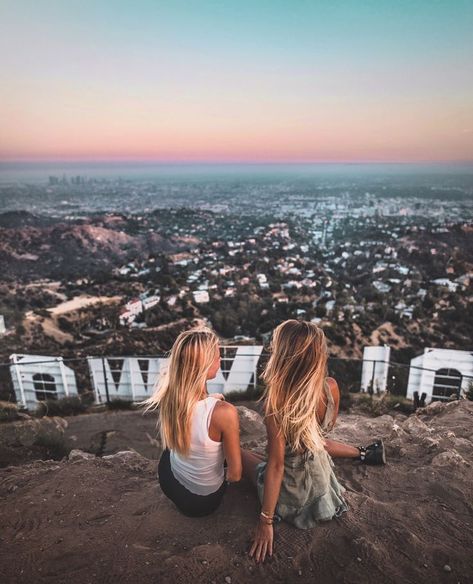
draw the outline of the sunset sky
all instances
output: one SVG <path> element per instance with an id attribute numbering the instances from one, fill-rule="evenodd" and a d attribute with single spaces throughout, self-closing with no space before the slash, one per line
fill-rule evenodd
<path id="1" fill-rule="evenodd" d="M 398 1 L 236 0 L 232 1 L 122 0 L 0 0 L 0 160 L 102 160 L 115 159 L 173 161 L 322 161 L 473 161 L 473 1 Z"/>

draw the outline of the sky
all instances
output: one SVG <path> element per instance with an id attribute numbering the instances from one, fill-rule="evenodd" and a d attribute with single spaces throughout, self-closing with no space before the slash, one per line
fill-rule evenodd
<path id="1" fill-rule="evenodd" d="M 132 0 L 0 0 L 0 161 L 27 160 L 129 160 L 237 162 L 473 162 L 473 2 L 452 0 L 406 1 L 228 0 Z"/>

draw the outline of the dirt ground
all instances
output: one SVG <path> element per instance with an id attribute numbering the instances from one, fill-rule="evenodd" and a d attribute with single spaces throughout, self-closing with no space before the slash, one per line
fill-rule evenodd
<path id="1" fill-rule="evenodd" d="M 372 438 L 383 437 L 387 445 L 388 463 L 385 467 L 368 467 L 352 461 L 335 460 L 337 476 L 347 489 L 346 496 L 350 509 L 342 518 L 319 524 L 314 530 L 301 531 L 282 523 L 276 527 L 275 554 L 265 565 L 257 565 L 246 553 L 259 508 L 254 491 L 245 481 L 229 487 L 221 506 L 213 516 L 197 519 L 184 518 L 160 490 L 156 475 L 159 442 L 150 442 L 155 421 L 136 412 L 120 412 L 67 418 L 67 438 L 75 437 L 75 448 L 87 449 L 98 432 L 109 430 L 108 450 L 129 450 L 100 457 L 75 451 L 63 461 L 38 461 L 0 469 L 1 517 L 0 578 L 2 583 L 174 583 L 290 583 L 294 582 L 364 584 L 419 583 L 473 583 L 473 402 L 462 401 L 445 404 L 434 404 L 412 416 L 367 418 L 358 414 L 342 415 L 332 436 L 356 444 L 367 444 Z M 258 414 L 241 407 L 242 444 L 264 449 L 264 428 Z"/>

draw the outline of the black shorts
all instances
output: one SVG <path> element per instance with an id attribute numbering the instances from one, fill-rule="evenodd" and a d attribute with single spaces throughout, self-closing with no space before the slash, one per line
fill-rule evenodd
<path id="1" fill-rule="evenodd" d="M 226 482 L 224 481 L 218 490 L 208 495 L 199 495 L 191 492 L 178 481 L 174 476 L 171 469 L 170 458 L 170 451 L 166 448 L 163 452 L 158 465 L 158 475 L 161 488 L 163 492 L 178 508 L 184 514 L 191 517 L 199 517 L 208 515 L 215 511 L 220 504 L 226 489 Z"/>

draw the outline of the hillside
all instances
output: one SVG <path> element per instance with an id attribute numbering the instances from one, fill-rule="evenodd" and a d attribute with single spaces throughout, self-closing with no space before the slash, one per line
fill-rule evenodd
<path id="1" fill-rule="evenodd" d="M 407 418 L 401 415 L 368 419 L 358 414 L 342 415 L 333 436 L 356 444 L 368 442 L 373 437 L 384 437 L 389 458 L 386 467 L 365 467 L 356 462 L 336 461 L 336 473 L 346 488 L 350 510 L 342 518 L 303 532 L 282 524 L 277 527 L 274 557 L 263 565 L 257 565 L 245 554 L 258 510 L 256 496 L 244 481 L 229 488 L 221 508 L 211 517 L 191 520 L 182 516 L 162 494 L 156 479 L 156 460 L 144 457 L 142 445 L 148 443 L 146 454 L 158 457 L 159 443 L 151 444 L 147 435 L 154 421 L 135 413 L 108 414 L 110 423 L 106 424 L 102 414 L 98 419 L 102 429 L 110 428 L 110 439 L 115 441 L 114 448 L 129 450 L 100 457 L 74 450 L 64 461 L 40 461 L 0 470 L 3 526 L 0 569 L 3 583 L 41 582 L 74 584 L 87 582 L 142 583 L 160 582 L 187 583 L 295 582 L 391 584 L 405 583 L 472 582 L 473 496 L 471 486 L 473 478 L 473 402 L 460 401 L 445 405 L 436 403 Z M 258 414 L 241 407 L 243 445 L 263 448 L 263 426 Z M 71 419 L 76 444 L 85 447 L 98 426 L 86 425 L 90 417 L 84 417 L 82 431 L 78 432 L 81 417 Z"/>
<path id="2" fill-rule="evenodd" d="M 96 277 L 105 271 L 110 273 L 113 267 L 128 259 L 165 251 L 171 252 L 179 248 L 178 241 L 165 240 L 159 233 L 134 234 L 126 218 L 119 216 L 101 215 L 89 216 L 86 221 L 79 219 L 61 221 L 33 215 L 27 212 L 0 213 L 0 261 L 2 265 L 2 281 L 31 281 L 37 278 L 59 278 L 64 279 L 88 276 Z"/>

